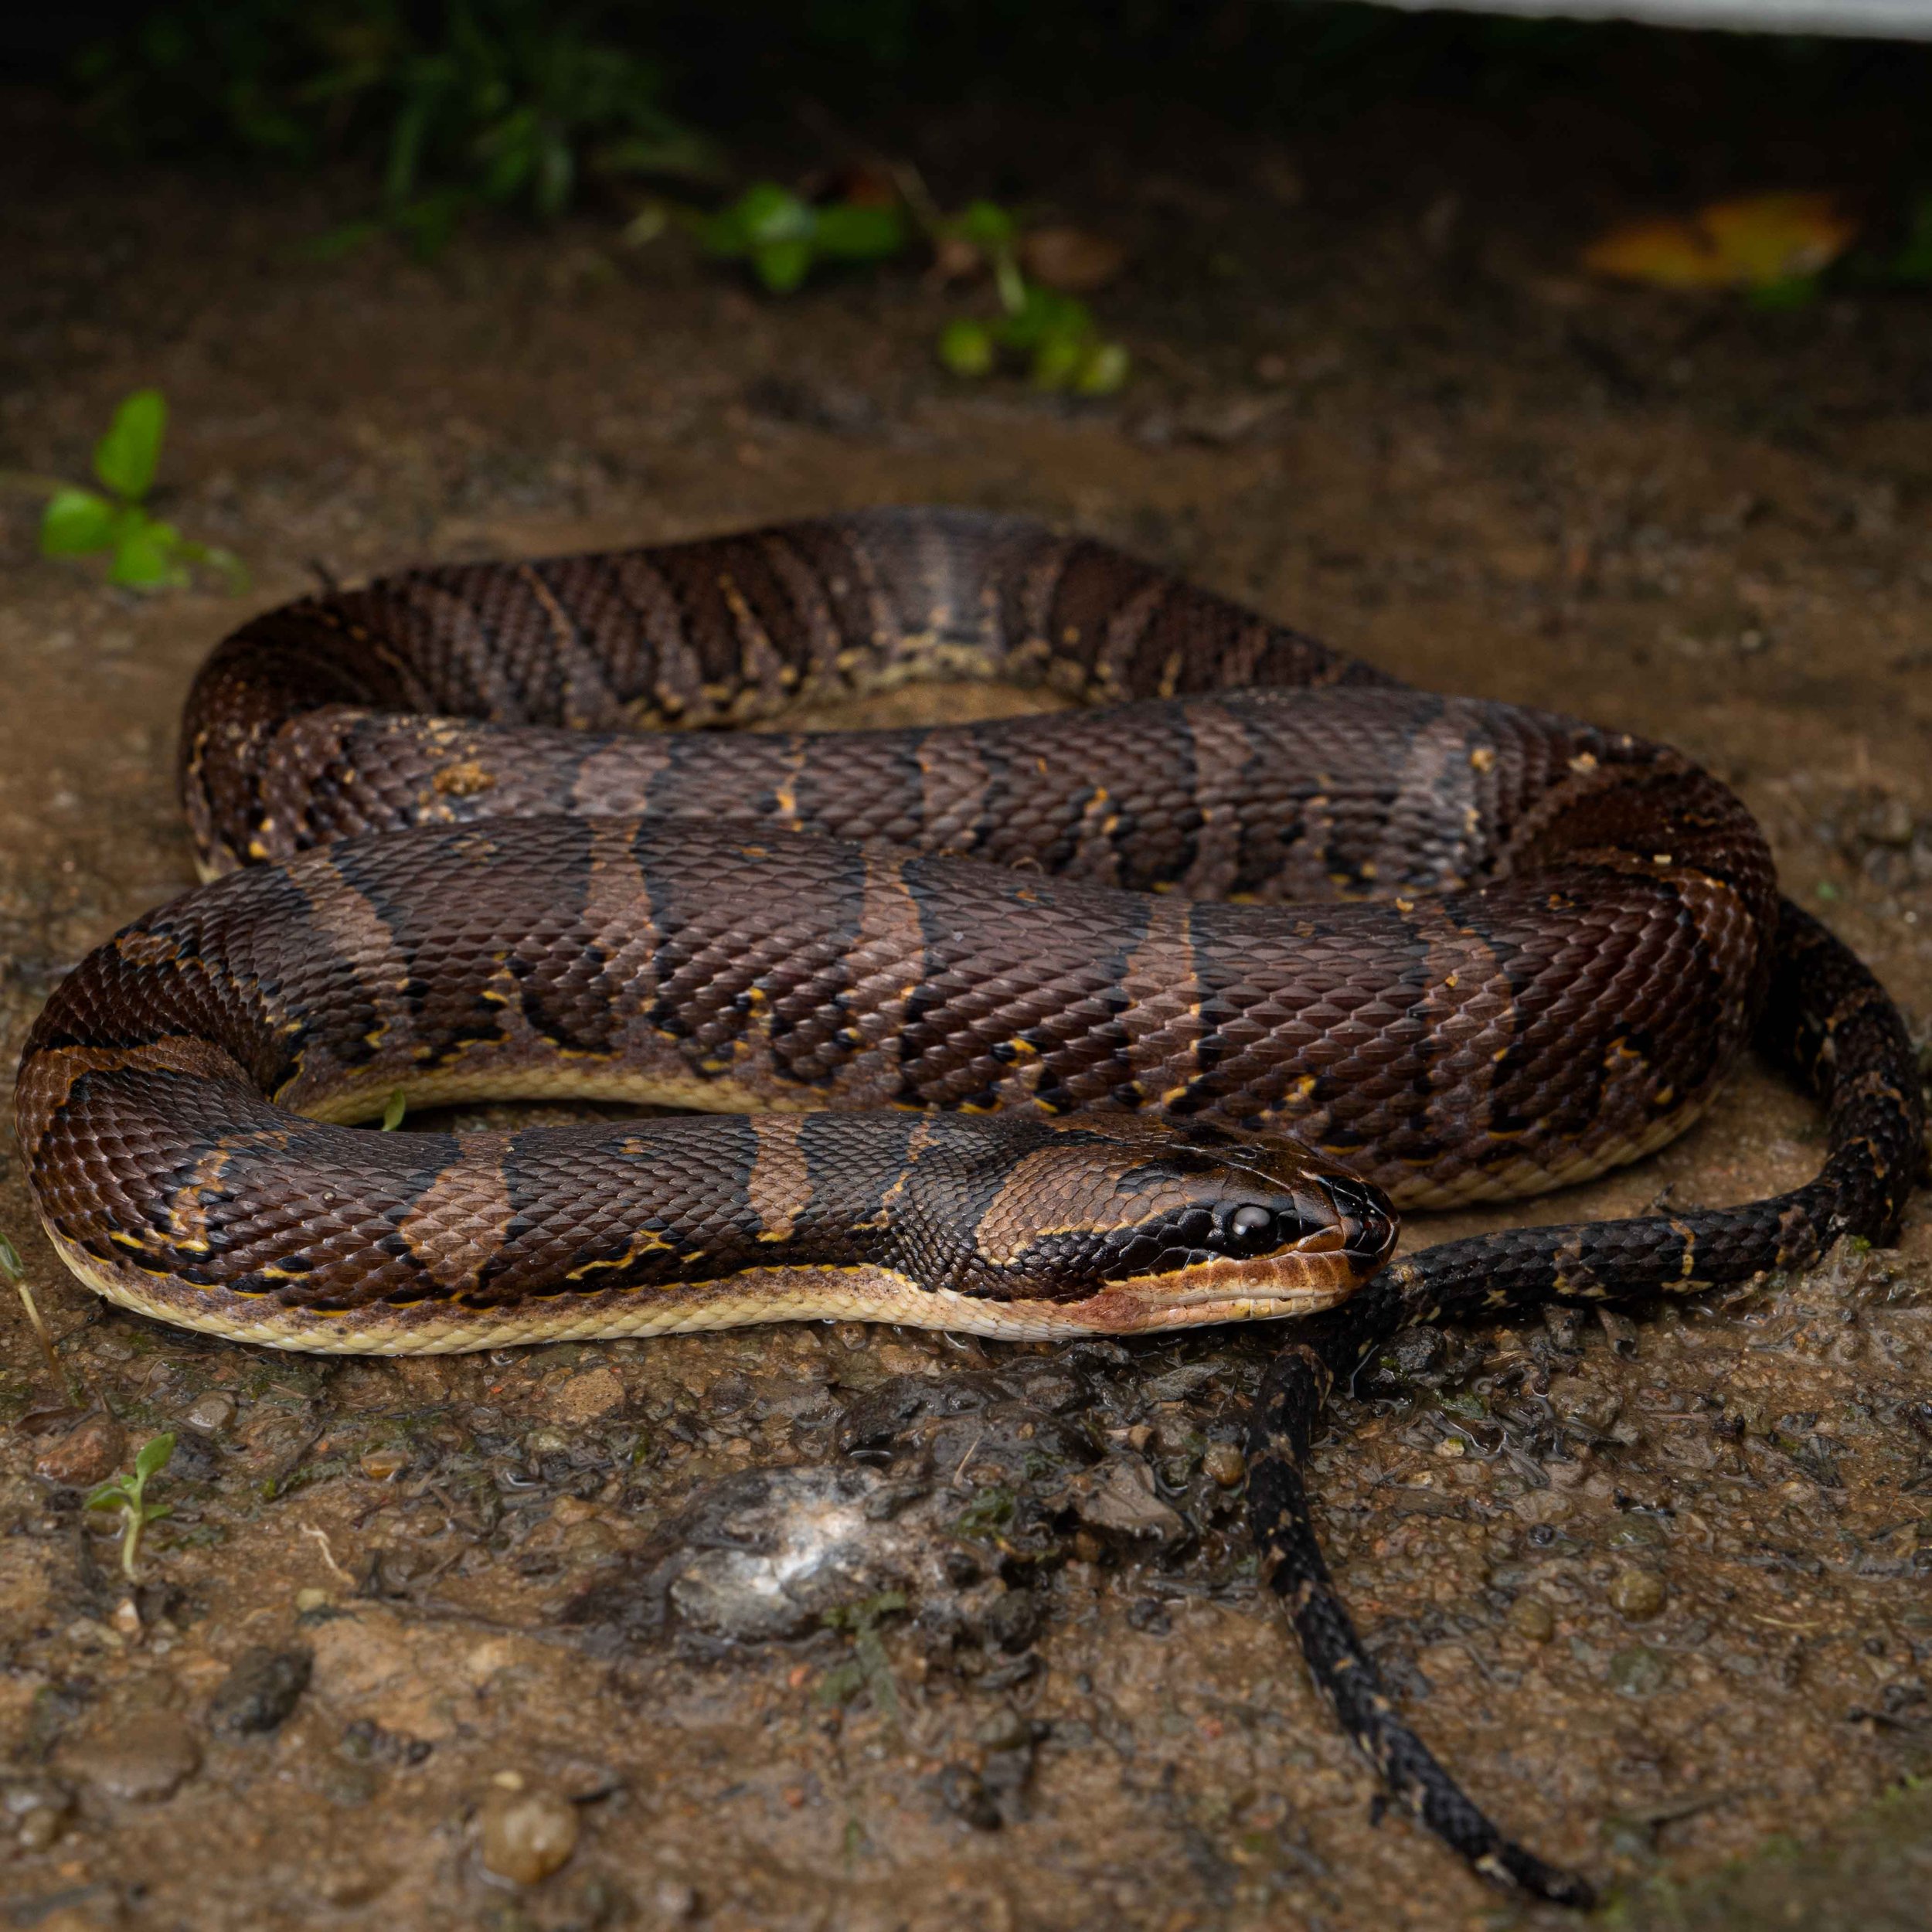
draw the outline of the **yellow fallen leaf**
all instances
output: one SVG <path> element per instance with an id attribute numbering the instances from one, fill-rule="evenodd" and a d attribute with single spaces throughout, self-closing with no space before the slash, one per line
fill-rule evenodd
<path id="1" fill-rule="evenodd" d="M 1731 199 L 1708 205 L 1688 219 L 1653 218 L 1617 225 L 1594 242 L 1583 253 L 1583 266 L 1598 275 L 1677 289 L 1762 288 L 1816 274 L 1839 255 L 1856 236 L 1859 223 L 1825 193 L 1782 192 Z"/>

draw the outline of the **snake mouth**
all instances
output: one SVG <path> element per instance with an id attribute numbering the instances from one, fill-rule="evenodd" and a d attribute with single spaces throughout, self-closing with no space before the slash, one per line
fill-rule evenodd
<path id="1" fill-rule="evenodd" d="M 1159 1274 L 1135 1277 L 1114 1282 L 1090 1301 L 1067 1308 L 1101 1328 L 1121 1332 L 1304 1316 L 1319 1313 L 1348 1299 L 1374 1273 L 1374 1266 L 1363 1267 L 1353 1253 L 1329 1236 L 1330 1245 L 1306 1244 L 1274 1255 L 1257 1258 L 1212 1257 Z"/>

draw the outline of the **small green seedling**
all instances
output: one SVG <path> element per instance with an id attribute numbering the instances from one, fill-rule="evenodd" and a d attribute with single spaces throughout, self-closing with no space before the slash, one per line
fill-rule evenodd
<path id="1" fill-rule="evenodd" d="M 1026 359 L 1035 386 L 1094 397 L 1112 394 L 1124 386 L 1131 365 L 1122 344 L 1103 338 L 1087 306 L 1074 298 L 1027 281 L 1019 264 L 1019 226 L 1008 211 L 990 202 L 978 201 L 940 227 L 940 239 L 964 241 L 978 251 L 991 267 L 1002 315 L 991 323 L 961 317 L 948 324 L 939 338 L 938 354 L 944 366 L 955 376 L 974 379 L 994 372 L 1003 349 Z"/>
<path id="2" fill-rule="evenodd" d="M 381 1123 L 383 1131 L 394 1131 L 400 1127 L 406 1115 L 407 1103 L 405 1090 L 399 1087 L 391 1090 L 385 1105 Z"/>
<path id="3" fill-rule="evenodd" d="M 109 582 L 142 591 L 186 586 L 196 565 L 223 575 L 233 590 L 247 587 L 247 572 L 231 552 L 185 539 L 173 524 L 153 516 L 144 505 L 155 478 L 166 427 L 167 408 L 162 393 L 152 388 L 137 391 L 122 401 L 94 451 L 94 472 L 108 494 L 72 485 L 54 485 L 42 519 L 41 552 L 50 558 L 110 553 Z"/>
<path id="4" fill-rule="evenodd" d="M 771 182 L 757 183 L 730 206 L 698 223 L 699 237 L 708 252 L 723 259 L 743 259 L 768 292 L 781 294 L 794 291 L 819 262 L 867 263 L 887 260 L 903 250 L 909 236 L 900 209 L 888 202 L 842 201 L 815 205 Z"/>
<path id="5" fill-rule="evenodd" d="M 150 1438 L 137 1453 L 133 1473 L 102 1485 L 88 1497 L 86 1505 L 88 1509 L 120 1509 L 125 1516 L 121 1554 L 123 1571 L 131 1581 L 136 1580 L 136 1563 L 142 1536 L 148 1526 L 172 1514 L 170 1505 L 148 1503 L 145 1495 L 147 1484 L 165 1468 L 175 1449 L 177 1437 L 172 1432 Z"/>
<path id="6" fill-rule="evenodd" d="M 3 1233 L 0 1233 L 0 1270 L 14 1284 L 29 1321 L 39 1342 L 44 1358 L 56 1384 L 66 1386 L 72 1396 L 79 1394 L 72 1378 L 63 1371 L 50 1335 L 28 1281 L 23 1263 L 11 1241 Z"/>

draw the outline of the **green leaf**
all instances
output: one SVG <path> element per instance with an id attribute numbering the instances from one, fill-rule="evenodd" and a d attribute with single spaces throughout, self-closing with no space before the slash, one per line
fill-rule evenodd
<path id="1" fill-rule="evenodd" d="M 1091 398 L 1116 393 L 1124 385 L 1131 370 L 1131 359 L 1125 346 L 1114 341 L 1091 344 L 1074 376 L 1073 386 L 1077 393 Z"/>
<path id="2" fill-rule="evenodd" d="M 1077 342 L 1093 334 L 1092 318 L 1084 304 L 1077 300 L 1030 284 L 1026 287 L 1022 305 L 998 325 L 998 337 L 1006 345 L 1022 350 L 1036 349 L 1049 336 L 1058 336 Z"/>
<path id="3" fill-rule="evenodd" d="M 770 182 L 757 184 L 740 199 L 733 212 L 746 243 L 754 248 L 764 245 L 808 241 L 815 233 L 815 219 L 813 209 L 797 196 Z"/>
<path id="4" fill-rule="evenodd" d="M 954 375 L 968 379 L 988 376 L 995 366 L 996 349 L 989 331 L 981 322 L 959 317 L 947 325 L 938 339 L 937 352 L 941 363 Z"/>
<path id="5" fill-rule="evenodd" d="M 12 1280 L 17 1282 L 24 1278 L 25 1270 L 17 1251 L 4 1233 L 0 1233 L 0 1272 L 3 1272 Z"/>
<path id="6" fill-rule="evenodd" d="M 109 582 L 123 587 L 142 590 L 179 586 L 188 582 L 189 573 L 178 559 L 179 533 L 171 524 L 137 513 L 124 521 L 114 539 L 113 560 L 109 572 Z"/>
<path id="7" fill-rule="evenodd" d="M 100 1486 L 88 1496 L 83 1506 L 87 1509 L 126 1508 L 129 1500 L 122 1479 L 117 1478 Z"/>
<path id="8" fill-rule="evenodd" d="M 901 251 L 907 239 L 905 222 L 897 208 L 887 205 L 861 205 L 844 202 L 818 209 L 814 238 L 819 253 L 837 259 L 866 261 L 887 259 Z"/>
<path id="9" fill-rule="evenodd" d="M 404 1090 L 400 1087 L 393 1090 L 386 1100 L 382 1117 L 382 1130 L 386 1131 L 393 1131 L 400 1127 L 406 1111 L 406 1096 Z"/>
<path id="10" fill-rule="evenodd" d="M 70 485 L 60 490 L 48 502 L 43 518 L 39 543 L 43 554 L 49 556 L 81 555 L 103 549 L 112 542 L 116 513 L 114 505 L 94 492 Z"/>
<path id="11" fill-rule="evenodd" d="M 784 294 L 794 291 L 802 283 L 812 260 L 812 244 L 806 240 L 788 240 L 761 244 L 753 249 L 752 258 L 753 270 L 767 289 L 773 294 Z"/>
<path id="12" fill-rule="evenodd" d="M 174 1433 L 168 1432 L 149 1439 L 138 1452 L 135 1461 L 136 1476 L 145 1481 L 165 1468 L 175 1450 L 177 1439 Z"/>
<path id="13" fill-rule="evenodd" d="M 136 502 L 145 496 L 153 481 L 166 427 L 166 403 L 160 389 L 151 388 L 135 392 L 122 402 L 94 452 L 94 470 L 100 481 L 124 499 Z"/>
<path id="14" fill-rule="evenodd" d="M 1017 225 L 1009 212 L 990 200 L 978 199 L 969 204 L 954 225 L 955 233 L 988 252 L 1011 247 L 1016 239 Z"/>
<path id="15" fill-rule="evenodd" d="M 1034 347 L 1031 377 L 1035 386 L 1043 389 L 1056 389 L 1068 387 L 1077 376 L 1087 354 L 1087 345 L 1079 335 L 1056 329 L 1043 335 Z"/>

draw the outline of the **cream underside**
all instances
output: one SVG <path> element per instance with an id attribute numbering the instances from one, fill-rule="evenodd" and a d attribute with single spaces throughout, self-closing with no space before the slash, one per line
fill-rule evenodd
<path id="1" fill-rule="evenodd" d="M 780 1268 L 746 1271 L 720 1283 L 611 1295 L 594 1308 L 532 1301 L 495 1312 L 425 1303 L 407 1312 L 367 1308 L 339 1315 L 281 1308 L 217 1289 L 203 1290 L 134 1268 L 111 1267 L 49 1230 L 53 1243 L 74 1275 L 107 1300 L 162 1321 L 257 1345 L 315 1353 L 404 1355 L 466 1352 L 518 1345 L 678 1334 L 793 1320 L 872 1321 L 1011 1339 L 1054 1339 L 1311 1315 L 1344 1300 L 1349 1290 L 1299 1288 L 1242 1295 L 1219 1293 L 1147 1302 L 1118 1291 L 1074 1304 L 984 1301 L 947 1290 L 928 1290 L 893 1270 L 869 1268 Z"/>

